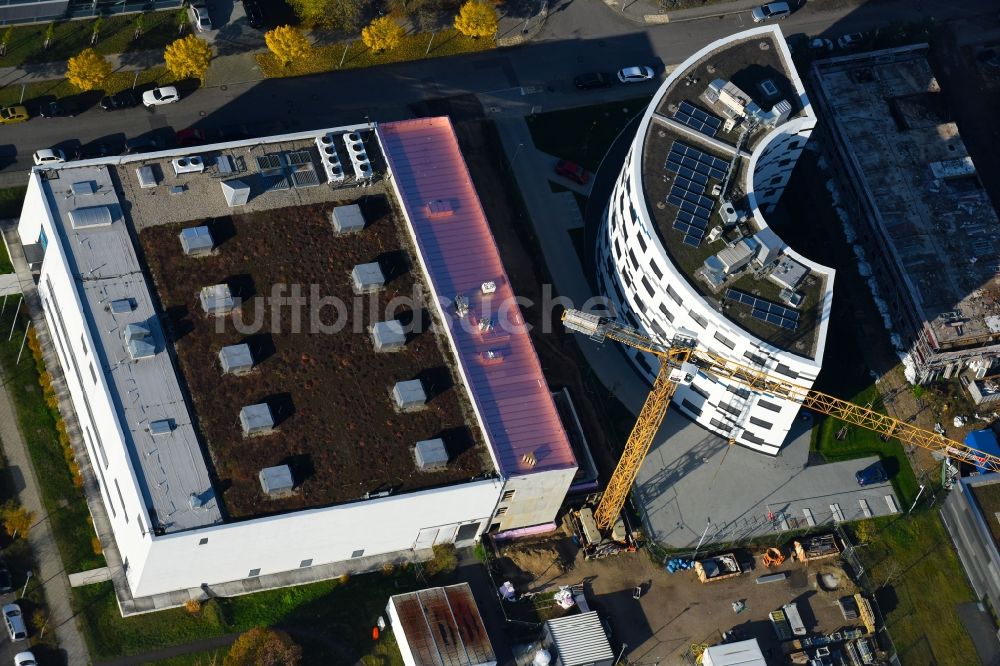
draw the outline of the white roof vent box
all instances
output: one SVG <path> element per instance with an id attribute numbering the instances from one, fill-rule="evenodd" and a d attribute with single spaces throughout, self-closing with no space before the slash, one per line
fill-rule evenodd
<path id="1" fill-rule="evenodd" d="M 152 334 L 151 327 L 145 324 L 134 324 L 129 324 L 125 327 L 124 336 L 126 347 L 132 360 L 138 360 L 154 356 L 156 352 L 156 345 L 155 340 Z"/>
<path id="2" fill-rule="evenodd" d="M 388 352 L 402 350 L 406 343 L 406 333 L 403 324 L 397 319 L 375 323 L 371 328 L 371 335 L 373 342 L 375 351 L 380 352 Z"/>
<path id="3" fill-rule="evenodd" d="M 239 414 L 239 419 L 244 437 L 267 435 L 274 431 L 275 423 L 269 405 L 265 403 L 260 403 L 243 407 Z"/>
<path id="4" fill-rule="evenodd" d="M 331 220 L 334 230 L 338 234 L 344 234 L 363 230 L 365 226 L 365 219 L 359 205 L 355 204 L 344 206 L 338 206 L 334 208 L 331 213 Z"/>
<path id="5" fill-rule="evenodd" d="M 259 473 L 259 479 L 262 491 L 271 498 L 277 498 L 286 497 L 292 495 L 294 491 L 294 477 L 290 466 L 286 464 L 262 469 Z"/>
<path id="6" fill-rule="evenodd" d="M 352 286 L 354 293 L 358 295 L 377 292 L 382 289 L 385 283 L 385 277 L 379 262 L 370 262 L 372 263 L 359 264 L 354 267 L 352 271 Z"/>
<path id="7" fill-rule="evenodd" d="M 199 297 L 203 309 L 206 314 L 218 316 L 227 314 L 235 309 L 236 302 L 227 283 L 203 287 L 201 291 Z"/>
<path id="8" fill-rule="evenodd" d="M 214 247 L 214 241 L 208 226 L 196 226 L 198 227 L 187 228 L 182 230 L 179 235 L 181 245 L 184 253 L 189 256 L 204 256 L 210 254 Z"/>
<path id="9" fill-rule="evenodd" d="M 440 469 L 446 466 L 449 460 L 449 456 L 443 439 L 439 438 L 428 440 L 424 440 L 416 442 L 414 450 L 414 454 L 417 467 L 422 470 L 431 470 Z"/>
<path id="10" fill-rule="evenodd" d="M 392 396 L 395 406 L 399 411 L 406 412 L 418 411 L 426 407 L 427 395 L 423 385 L 420 379 L 414 379 L 412 380 L 397 382 L 392 391 Z"/>
<path id="11" fill-rule="evenodd" d="M 242 375 L 248 373 L 254 368 L 254 360 L 249 345 L 245 343 L 241 344 L 222 347 L 219 353 L 220 364 L 224 374 Z"/>

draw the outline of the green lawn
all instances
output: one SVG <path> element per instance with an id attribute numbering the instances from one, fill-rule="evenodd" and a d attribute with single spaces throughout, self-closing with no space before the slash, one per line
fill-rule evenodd
<path id="1" fill-rule="evenodd" d="M 7 66 L 64 61 L 89 47 L 94 20 L 63 21 L 55 24 L 54 37 L 48 49 L 44 49 L 44 39 L 49 24 L 36 24 L 12 27 L 6 54 L 0 57 L 0 66 Z M 100 37 L 94 48 L 101 54 L 111 54 L 140 50 L 161 49 L 178 36 L 176 19 L 177 10 L 144 14 L 144 33 L 138 40 L 133 40 L 135 15 L 119 15 L 105 18 L 100 33 Z M 0 28 L 0 35 L 4 34 L 7 28 Z"/>
<path id="2" fill-rule="evenodd" d="M 284 67 L 269 52 L 257 54 L 256 58 L 265 77 L 281 77 L 314 74 L 340 69 L 372 67 L 392 63 L 440 57 L 491 49 L 495 47 L 495 41 L 491 39 L 474 39 L 463 35 L 452 27 L 437 32 L 433 37 L 430 33 L 418 33 L 405 35 L 398 46 L 390 51 L 377 53 L 368 48 L 360 39 L 352 40 L 348 44 L 340 43 L 318 46 L 307 58 Z"/>
<path id="3" fill-rule="evenodd" d="M 878 519 L 879 533 L 876 539 L 856 551 L 867 569 L 869 582 L 878 589 L 875 595 L 886 618 L 886 625 L 904 665 L 949 664 L 970 664 L 979 663 L 973 644 L 955 612 L 956 604 L 975 600 L 938 513 L 934 511 L 922 511 L 905 518 Z"/>
<path id="4" fill-rule="evenodd" d="M 0 274 L 8 274 L 14 272 L 13 266 L 4 243 L 0 242 Z"/>
<path id="5" fill-rule="evenodd" d="M 0 106 L 24 103 L 29 103 L 40 98 L 78 96 L 81 92 L 65 79 L 54 79 L 29 83 L 24 85 L 14 84 L 0 88 Z M 96 105 L 102 95 L 116 93 L 135 85 L 140 87 L 147 84 L 165 85 L 174 82 L 175 78 L 168 72 L 165 66 L 156 66 L 140 71 L 137 80 L 134 71 L 115 71 L 109 78 L 101 90 L 82 95 L 90 98 L 92 104 Z"/>
<path id="6" fill-rule="evenodd" d="M 650 101 L 650 95 L 639 98 L 528 116 L 527 120 L 536 148 L 551 155 L 576 162 L 591 171 L 595 171 L 616 137 L 635 115 L 644 111 Z"/>
<path id="7" fill-rule="evenodd" d="M 813 389 L 880 410 L 882 405 L 875 387 L 866 355 L 867 348 L 880 349 L 883 357 L 895 359 L 881 317 L 871 297 L 866 281 L 858 274 L 855 255 L 846 240 L 825 185 L 826 177 L 817 167 L 815 154 L 806 150 L 802 155 L 782 198 L 780 207 L 768 220 L 783 240 L 807 257 L 836 270 L 832 313 L 830 318 L 822 369 Z M 845 424 L 839 420 L 818 415 L 812 435 L 812 449 L 829 462 L 878 455 L 889 472 L 901 505 L 908 507 L 918 492 L 918 483 L 901 444 L 895 438 L 884 443 L 876 433 L 854 426 L 848 428 L 842 441 L 835 437 Z"/>
<path id="8" fill-rule="evenodd" d="M 27 186 L 12 187 L 0 189 L 0 219 L 7 219 L 19 217 L 27 187 Z"/>
<path id="9" fill-rule="evenodd" d="M 327 581 L 248 595 L 214 600 L 208 603 L 199 616 L 193 616 L 183 609 L 173 609 L 124 619 L 120 616 L 111 582 L 74 589 L 73 596 L 93 657 L 100 659 L 143 653 L 168 646 L 192 642 L 202 638 L 243 631 L 256 626 L 277 626 L 288 631 L 304 649 L 307 663 L 325 664 L 362 662 L 382 666 L 401 664 L 401 658 L 390 631 L 377 643 L 371 642 L 371 629 L 391 595 L 423 587 L 409 568 L 387 576 L 379 573 L 353 577 L 347 582 Z M 173 664 L 203 664 L 211 653 L 195 653 L 167 663 Z"/>
<path id="10" fill-rule="evenodd" d="M 38 382 L 39 372 L 28 349 L 24 349 L 20 364 L 14 365 L 25 332 L 23 327 L 27 320 L 22 305 L 17 326 L 11 340 L 6 340 L 11 328 L 16 301 L 8 298 L 7 307 L 0 320 L 0 363 L 5 382 L 15 406 L 21 431 L 25 438 L 40 487 L 43 503 L 48 514 L 64 566 L 69 573 L 81 571 L 104 565 L 104 558 L 93 553 L 91 539 L 94 533 L 89 523 L 89 513 L 81 491 L 75 487 L 55 430 L 55 417 L 44 401 L 41 387 Z"/>

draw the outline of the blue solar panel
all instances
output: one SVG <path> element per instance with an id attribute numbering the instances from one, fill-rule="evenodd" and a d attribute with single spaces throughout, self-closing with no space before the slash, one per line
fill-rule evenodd
<path id="1" fill-rule="evenodd" d="M 688 245 L 698 248 L 702 239 L 701 235 L 696 237 L 688 235 L 684 237 L 683 242 Z"/>
<path id="2" fill-rule="evenodd" d="M 714 137 L 723 123 L 720 119 L 705 112 L 684 101 L 682 101 L 673 117 L 677 121 L 697 131 L 710 137 Z"/>
<path id="3" fill-rule="evenodd" d="M 727 298 L 749 306 L 753 317 L 779 327 L 790 330 L 796 330 L 800 315 L 798 311 L 735 289 L 728 289 L 726 293 Z"/>

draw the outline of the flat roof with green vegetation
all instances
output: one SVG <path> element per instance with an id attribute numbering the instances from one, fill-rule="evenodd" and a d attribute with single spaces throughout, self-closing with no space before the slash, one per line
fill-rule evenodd
<path id="1" fill-rule="evenodd" d="M 211 455 L 223 506 L 230 517 L 239 518 L 355 500 L 382 491 L 397 493 L 468 480 L 492 470 L 483 439 L 431 309 L 424 306 L 423 277 L 406 240 L 404 228 L 384 197 L 367 197 L 359 201 L 368 225 L 360 232 L 337 236 L 332 229 L 329 204 L 283 208 L 208 221 L 216 246 L 210 257 L 185 256 L 177 235 L 195 222 L 144 227 L 139 238 L 178 358 L 181 373 L 190 393 L 201 433 Z M 225 282 L 241 303 L 236 315 L 244 324 L 238 328 L 230 318 L 206 316 L 197 300 L 201 288 Z M 368 327 L 391 317 L 414 327 L 401 351 L 375 353 Z M 298 491 L 281 499 L 265 497 L 257 476 L 261 468 L 290 464 Z M 421 378 L 429 399 L 424 410 L 401 414 L 390 397 L 396 382 Z M 276 428 L 272 434 L 244 438 L 238 417 L 243 406 L 268 403 Z M 376 294 L 354 297 L 350 275 L 355 265 L 377 261 L 386 275 L 386 286 Z M 221 374 L 218 353 L 223 346 L 247 343 L 254 357 L 254 370 L 239 376 Z M 450 457 L 446 468 L 418 470 L 413 456 L 415 442 L 442 437 Z M 297 320 L 292 308 L 272 296 L 288 297 L 293 284 L 301 288 L 302 305 Z M 310 329 L 314 316 L 329 326 L 342 316 L 343 329 L 331 333 Z M 344 313 L 309 296 L 313 284 L 321 297 L 343 304 Z"/>
<path id="2" fill-rule="evenodd" d="M 966 487 L 971 489 L 973 496 L 978 504 L 984 519 L 998 548 L 1000 548 L 1000 482 L 972 484 Z"/>

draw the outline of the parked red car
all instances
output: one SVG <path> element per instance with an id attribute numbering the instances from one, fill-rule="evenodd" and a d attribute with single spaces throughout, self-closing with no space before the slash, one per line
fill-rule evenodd
<path id="1" fill-rule="evenodd" d="M 555 166 L 555 173 L 581 185 L 585 185 L 588 183 L 590 174 L 581 166 L 573 162 L 566 160 L 559 160 Z"/>

